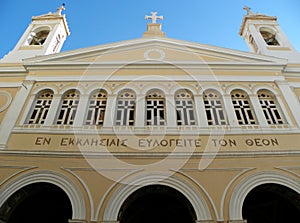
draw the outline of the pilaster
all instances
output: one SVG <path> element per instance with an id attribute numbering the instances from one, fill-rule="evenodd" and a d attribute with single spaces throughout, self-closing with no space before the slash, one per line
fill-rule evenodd
<path id="1" fill-rule="evenodd" d="M 259 100 L 256 94 L 252 94 L 250 95 L 249 96 L 249 97 L 251 104 L 253 107 L 258 123 L 261 127 L 267 127 L 268 125 L 267 121 L 266 120 L 262 110 L 261 107 Z"/>
<path id="2" fill-rule="evenodd" d="M 171 128 L 176 128 L 177 126 L 176 108 L 175 103 L 174 95 L 166 95 L 166 125 Z"/>
<path id="3" fill-rule="evenodd" d="M 224 103 L 224 107 L 226 111 L 226 113 L 228 120 L 229 123 L 228 124 L 232 127 L 239 127 L 239 126 L 236 116 L 235 111 L 233 107 L 231 96 L 230 94 L 223 94 Z"/>
<path id="4" fill-rule="evenodd" d="M 25 80 L 14 98 L 10 107 L 9 108 L 7 113 L 3 121 L 0 126 L 0 148 L 5 148 L 12 130 L 16 124 L 16 123 L 29 94 L 33 86 L 34 82 L 34 81 Z"/>
<path id="5" fill-rule="evenodd" d="M 107 99 L 106 107 L 106 111 L 103 126 L 105 128 L 112 128 L 114 124 L 114 118 L 116 107 L 116 103 L 117 95 L 115 94 L 108 94 Z"/>
<path id="6" fill-rule="evenodd" d="M 81 127 L 83 124 L 86 113 L 87 108 L 89 100 L 89 95 L 85 94 L 84 94 L 80 96 L 79 104 L 78 105 L 76 114 L 74 122 L 74 127 Z"/>
<path id="7" fill-rule="evenodd" d="M 145 95 L 140 94 L 138 95 L 137 96 L 136 102 L 135 117 L 135 127 L 138 128 L 144 128 L 145 124 Z"/>
<path id="8" fill-rule="evenodd" d="M 44 123 L 44 126 L 51 126 L 53 125 L 59 108 L 61 101 L 61 99 L 62 95 L 60 94 L 56 94 L 54 95 L 53 96 L 53 97 L 50 108 L 49 107 L 49 111 Z"/>
<path id="9" fill-rule="evenodd" d="M 300 126 L 300 115 L 299 117 L 300 111 L 300 103 L 296 96 L 289 85 L 290 84 L 286 81 L 275 81 L 281 91 L 281 93 L 285 99 L 296 122 L 299 128 Z"/>
<path id="10" fill-rule="evenodd" d="M 204 104 L 203 95 L 194 95 L 195 111 L 197 118 L 198 126 L 200 126 L 200 128 L 208 128 L 208 126 L 206 114 L 205 108 Z"/>

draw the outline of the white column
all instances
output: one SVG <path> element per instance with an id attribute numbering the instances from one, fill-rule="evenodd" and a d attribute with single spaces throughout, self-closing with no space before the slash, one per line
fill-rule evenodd
<path id="1" fill-rule="evenodd" d="M 170 128 L 176 128 L 177 126 L 177 122 L 176 109 L 174 95 L 167 95 L 165 96 L 166 102 L 166 118 L 165 116 L 167 127 Z"/>
<path id="2" fill-rule="evenodd" d="M 203 95 L 194 95 L 195 110 L 197 119 L 198 125 L 200 128 L 206 128 L 208 127 L 208 123 L 206 114 L 204 102 L 203 97 Z"/>
<path id="3" fill-rule="evenodd" d="M 89 95 L 85 94 L 81 95 L 80 94 L 80 98 L 76 113 L 74 123 L 74 127 L 82 127 L 86 113 L 89 99 Z"/>
<path id="4" fill-rule="evenodd" d="M 259 101 L 258 96 L 256 94 L 253 94 L 249 95 L 249 97 L 250 101 L 255 113 L 258 123 L 261 127 L 268 127 L 268 124 L 261 107 L 261 105 Z"/>
<path id="5" fill-rule="evenodd" d="M 285 99 L 296 122 L 298 126 L 299 128 L 300 126 L 300 104 L 299 100 L 296 96 L 294 92 L 292 90 L 287 81 L 276 81 L 277 84 L 280 89 L 282 94 Z"/>
<path id="6" fill-rule="evenodd" d="M 287 124 L 291 127 L 295 126 L 294 125 L 293 121 L 292 121 L 285 105 L 282 100 L 280 96 L 276 95 L 273 96 L 275 96 L 278 103 L 279 108 L 281 109 L 282 113 L 281 115 L 283 116 L 282 118 L 286 120 Z"/>
<path id="7" fill-rule="evenodd" d="M 115 94 L 108 94 L 107 98 L 106 111 L 103 126 L 105 128 L 112 128 L 114 124 L 114 119 L 115 115 L 116 105 L 117 95 Z"/>
<path id="8" fill-rule="evenodd" d="M 144 128 L 145 126 L 145 114 L 146 110 L 145 103 L 145 95 L 139 94 L 141 95 L 137 95 L 136 103 L 135 114 L 135 128 Z"/>
<path id="9" fill-rule="evenodd" d="M 50 126 L 54 125 L 55 119 L 60 106 L 61 100 L 62 95 L 60 94 L 54 94 L 52 100 L 51 105 L 49 109 L 48 114 L 44 123 L 44 126 Z"/>
<path id="10" fill-rule="evenodd" d="M 226 112 L 226 113 L 230 127 L 239 127 L 238 121 L 236 117 L 234 108 L 233 107 L 231 96 L 230 94 L 224 94 L 222 95 L 223 97 L 224 105 Z"/>
<path id="11" fill-rule="evenodd" d="M 18 91 L 11 104 L 7 112 L 5 117 L 0 126 L 0 148 L 5 148 L 12 130 L 16 124 L 17 121 L 19 117 L 23 107 L 32 88 L 34 83 L 34 81 L 30 81 L 26 80 L 24 81 L 23 81 L 22 85 Z"/>

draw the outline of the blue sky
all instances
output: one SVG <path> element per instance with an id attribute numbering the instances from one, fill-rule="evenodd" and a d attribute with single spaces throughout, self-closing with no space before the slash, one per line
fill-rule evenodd
<path id="1" fill-rule="evenodd" d="M 62 13 L 66 14 L 71 34 L 66 41 L 62 49 L 64 51 L 137 38 L 141 37 L 146 28 L 146 21 L 143 17 L 153 11 L 157 11 L 159 15 L 164 15 L 163 25 L 163 29 L 166 33 L 167 37 L 245 51 L 248 51 L 247 47 L 242 38 L 238 34 L 243 17 L 246 12 L 242 8 L 246 5 L 252 8 L 252 12 L 258 12 L 269 15 L 277 16 L 281 27 L 297 50 L 300 51 L 300 0 L 229 0 L 225 1 L 219 0 L 187 0 L 183 1 L 171 0 L 109 0 L 105 1 L 101 0 L 64 0 L 60 1 L 56 0 L 28 0 L 24 1 L 14 0 L 0 0 L 0 22 L 1 26 L 0 39 L 0 59 L 11 50 L 12 50 L 19 39 L 31 21 L 32 16 L 45 14 L 51 11 L 54 12 L 62 3 L 66 3 L 66 10 Z"/>

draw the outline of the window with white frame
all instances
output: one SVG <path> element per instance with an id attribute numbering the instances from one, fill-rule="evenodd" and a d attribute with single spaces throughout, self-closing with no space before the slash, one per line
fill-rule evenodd
<path id="1" fill-rule="evenodd" d="M 158 90 L 151 90 L 146 96 L 146 125 L 154 126 L 158 126 L 165 125 L 165 98 L 162 92 Z"/>
<path id="2" fill-rule="evenodd" d="M 64 95 L 61 102 L 60 108 L 58 112 L 56 123 L 56 124 L 61 125 L 71 125 L 73 124 L 77 109 L 79 102 L 80 95 L 78 91 L 74 90 L 70 90 L 65 94 Z"/>
<path id="3" fill-rule="evenodd" d="M 258 93 L 259 102 L 260 102 L 263 112 L 268 124 L 274 124 L 272 125 L 281 124 L 285 124 L 285 119 L 284 121 L 282 113 L 278 105 L 275 97 L 274 94 L 267 90 L 260 90 Z"/>
<path id="4" fill-rule="evenodd" d="M 135 113 L 135 104 L 136 98 L 135 93 L 130 90 L 126 90 L 119 94 L 117 98 L 116 113 L 116 117 L 115 124 L 118 126 L 132 126 L 134 125 L 135 117 L 134 119 Z"/>
<path id="5" fill-rule="evenodd" d="M 31 113 L 28 118 L 26 122 L 28 124 L 44 124 L 44 123 L 49 111 L 51 103 L 52 103 L 53 95 L 54 95 L 52 90 L 45 90 L 38 94 L 38 95 L 35 100 L 31 110 Z"/>
<path id="6" fill-rule="evenodd" d="M 226 114 L 221 96 L 218 92 L 211 90 L 204 92 L 203 97 L 203 98 L 205 109 L 208 125 L 225 125 L 229 124 L 227 122 Z"/>
<path id="7" fill-rule="evenodd" d="M 196 125 L 195 113 L 193 96 L 192 93 L 186 90 L 181 90 L 175 93 L 175 101 L 177 117 L 177 125 L 181 126 L 184 125 Z"/>
<path id="8" fill-rule="evenodd" d="M 95 125 L 102 126 L 104 122 L 105 110 L 106 110 L 107 94 L 104 90 L 99 90 L 95 91 L 90 95 L 88 104 L 88 108 L 85 120 L 85 125 Z"/>
<path id="9" fill-rule="evenodd" d="M 257 124 L 257 122 L 251 105 L 250 100 L 247 94 L 243 91 L 239 90 L 236 90 L 231 93 L 231 95 L 232 103 L 234 108 L 237 119 L 239 124 L 242 125 L 253 125 Z"/>

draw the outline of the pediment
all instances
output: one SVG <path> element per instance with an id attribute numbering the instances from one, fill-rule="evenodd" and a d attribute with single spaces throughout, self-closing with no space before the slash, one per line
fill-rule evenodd
<path id="1" fill-rule="evenodd" d="M 32 63 L 73 63 L 83 64 L 102 63 L 107 63 L 111 64 L 116 63 L 139 63 L 151 61 L 170 63 L 183 62 L 196 64 L 199 63 L 222 63 L 227 64 L 232 63 L 236 64 L 241 63 L 241 64 L 264 63 L 284 63 L 284 60 L 273 57 L 265 56 L 247 52 L 218 47 L 202 44 L 194 43 L 166 38 L 141 38 L 133 40 L 96 46 L 44 56 L 37 57 L 25 60 L 25 62 Z"/>

